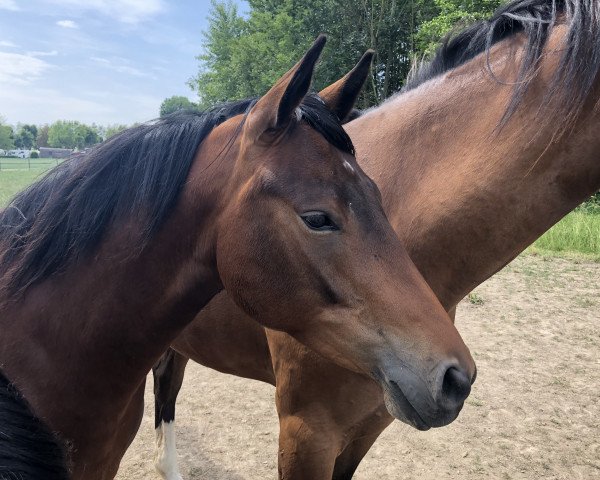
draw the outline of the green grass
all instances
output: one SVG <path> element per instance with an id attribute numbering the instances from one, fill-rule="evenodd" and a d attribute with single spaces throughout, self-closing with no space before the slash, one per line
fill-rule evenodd
<path id="1" fill-rule="evenodd" d="M 4 157 L 0 156 L 0 171 L 26 170 L 31 169 L 48 169 L 60 162 L 60 159 L 48 158 L 35 158 L 25 159 L 10 157 Z"/>
<path id="2" fill-rule="evenodd" d="M 569 253 L 576 253 L 594 257 L 600 258 L 600 208 L 580 208 L 575 211 L 570 213 L 557 224 L 536 241 L 529 250 L 534 253 L 538 253 L 542 254 L 549 252 L 558 254 Z"/>
<path id="3" fill-rule="evenodd" d="M 47 158 L 39 159 L 31 159 L 30 165 L 26 159 L 20 159 L 0 157 L 0 163 L 3 167 L 0 171 L 0 207 L 4 207 L 15 194 L 36 180 L 45 172 L 56 164 L 56 160 Z M 29 166 L 31 166 L 31 170 L 28 170 Z"/>
<path id="4" fill-rule="evenodd" d="M 483 305 L 485 302 L 483 298 L 477 293 L 476 292 L 472 292 L 468 294 L 468 299 L 471 304 L 476 305 Z"/>

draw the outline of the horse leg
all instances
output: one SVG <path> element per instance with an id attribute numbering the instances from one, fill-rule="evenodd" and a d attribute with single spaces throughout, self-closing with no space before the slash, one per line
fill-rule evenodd
<path id="1" fill-rule="evenodd" d="M 342 452 L 336 459 L 333 476 L 332 480 L 351 480 L 360 463 L 381 433 L 393 420 L 382 405 L 382 408 L 364 422 L 369 428 L 362 432 L 356 432 L 355 438 Z M 453 322 L 456 314 L 456 307 L 454 307 L 448 312 Z"/>
<path id="2" fill-rule="evenodd" d="M 374 425 L 370 426 L 369 433 L 366 432 L 364 436 L 357 436 L 342 452 L 336 459 L 332 480 L 348 480 L 352 479 L 354 474 L 362 460 L 374 443 L 384 429 L 391 423 L 392 419 L 389 415 L 384 415 L 372 418 L 373 422 L 379 422 L 379 429 Z"/>
<path id="3" fill-rule="evenodd" d="M 155 404 L 156 451 L 155 462 L 155 468 L 165 480 L 183 480 L 178 469 L 174 427 L 175 409 L 176 399 L 182 384 L 188 358 L 176 352 L 170 348 L 153 368 Z"/>
<path id="4" fill-rule="evenodd" d="M 278 470 L 280 480 L 351 480 L 360 463 L 381 433 L 394 419 L 388 414 L 380 411 L 370 416 L 364 429 L 344 433 L 343 426 L 335 423 L 330 417 L 331 412 L 326 408 L 310 409 L 297 415 L 280 415 L 280 426 Z"/>
<path id="5" fill-rule="evenodd" d="M 332 364 L 302 345 L 286 334 L 266 329 L 276 381 L 276 399 L 280 422 L 280 434 L 279 471 L 280 479 L 293 480 L 313 479 L 332 480 L 335 470 L 341 474 L 356 467 L 372 443 L 393 419 L 386 411 L 380 387 L 370 379 Z M 340 461 L 335 461 L 346 447 L 361 438 L 370 438 L 371 442 L 356 443 Z"/>
<path id="6" fill-rule="evenodd" d="M 342 439 L 336 437 L 335 428 L 331 425 L 327 426 L 327 422 L 322 414 L 314 412 L 306 412 L 301 416 L 280 414 L 280 427 L 278 465 L 278 479 L 283 480 L 331 480 L 333 475 L 335 460 L 341 447 Z"/>
<path id="7" fill-rule="evenodd" d="M 379 435 L 372 435 L 372 436 L 356 440 L 351 444 L 340 454 L 336 460 L 332 480 L 351 480 L 360 463 Z"/>

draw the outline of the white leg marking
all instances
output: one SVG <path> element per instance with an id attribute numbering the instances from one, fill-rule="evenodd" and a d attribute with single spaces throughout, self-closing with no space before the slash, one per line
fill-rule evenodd
<path id="1" fill-rule="evenodd" d="M 174 422 L 161 422 L 160 426 L 156 430 L 156 446 L 155 467 L 164 480 L 183 480 L 179 472 L 177 462 L 177 454 L 175 440 Z"/>

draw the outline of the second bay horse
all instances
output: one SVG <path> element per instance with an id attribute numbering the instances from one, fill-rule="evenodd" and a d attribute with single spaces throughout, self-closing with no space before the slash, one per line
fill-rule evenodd
<path id="1" fill-rule="evenodd" d="M 418 267 L 448 312 L 453 315 L 457 304 L 471 290 L 506 265 L 552 225 L 600 188 L 600 74 L 600 3 L 596 0 L 570 1 L 532 0 L 510 2 L 490 18 L 467 28 L 441 46 L 433 60 L 420 68 L 400 93 L 345 126 L 356 146 L 359 163 L 379 185 L 388 217 Z M 175 342 L 155 372 L 158 452 L 156 463 L 167 479 L 177 479 L 173 427 L 175 400 L 188 358 L 220 371 L 276 384 L 280 429 L 279 474 L 286 479 L 349 480 L 378 435 L 393 421 L 375 381 L 332 364 L 285 334 L 260 327 L 241 313 L 223 291 L 204 309 Z M 206 331 L 213 333 L 214 342 L 206 340 Z"/>

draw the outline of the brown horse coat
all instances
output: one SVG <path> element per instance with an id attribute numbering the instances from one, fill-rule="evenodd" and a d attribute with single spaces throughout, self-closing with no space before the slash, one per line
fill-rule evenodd
<path id="1" fill-rule="evenodd" d="M 461 33 L 440 50 L 433 62 L 421 68 L 406 90 L 346 126 L 356 146 L 360 164 L 380 186 L 387 215 L 418 267 L 450 313 L 470 290 L 498 271 L 568 212 L 600 188 L 600 125 L 598 121 L 600 37 L 600 20 L 590 12 L 598 7 L 598 1 L 567 2 L 573 10 L 570 15 L 549 0 L 510 3 L 485 23 L 477 24 Z M 349 479 L 376 438 L 391 421 L 375 382 L 333 365 L 281 332 L 264 330 L 239 312 L 223 292 L 215 298 L 172 346 L 186 357 L 175 357 L 180 378 L 187 357 L 217 370 L 276 384 L 281 429 L 279 467 L 281 479 Z M 157 378 L 165 393 L 159 403 L 173 405 L 179 383 Z M 220 337 L 229 339 L 226 350 L 221 344 L 206 345 L 204 330 L 218 328 Z M 538 14 L 554 27 L 538 31 Z M 495 44 L 485 53 L 488 33 Z M 521 78 L 515 97 L 514 81 L 520 74 Z M 510 118 L 502 117 L 510 103 Z"/>
<path id="2" fill-rule="evenodd" d="M 351 141 L 334 113 L 352 104 L 356 94 L 320 98 L 308 93 L 314 67 L 326 40 L 320 36 L 305 56 L 260 99 L 218 107 L 202 114 L 187 113 L 137 127 L 114 137 L 83 158 L 69 160 L 14 199 L 0 217 L 0 368 L 30 403 L 33 412 L 70 445 L 73 479 L 113 479 L 122 456 L 138 428 L 142 412 L 144 383 L 147 372 L 192 318 L 218 292 L 225 287 L 237 305 L 264 325 L 285 331 L 336 363 L 375 378 L 384 391 L 391 413 L 422 428 L 448 423 L 458 415 L 475 374 L 474 362 L 444 309 L 413 265 L 383 213 L 378 189 L 355 162 Z M 10 454 L 11 444 L 0 434 L 0 449 Z"/>

